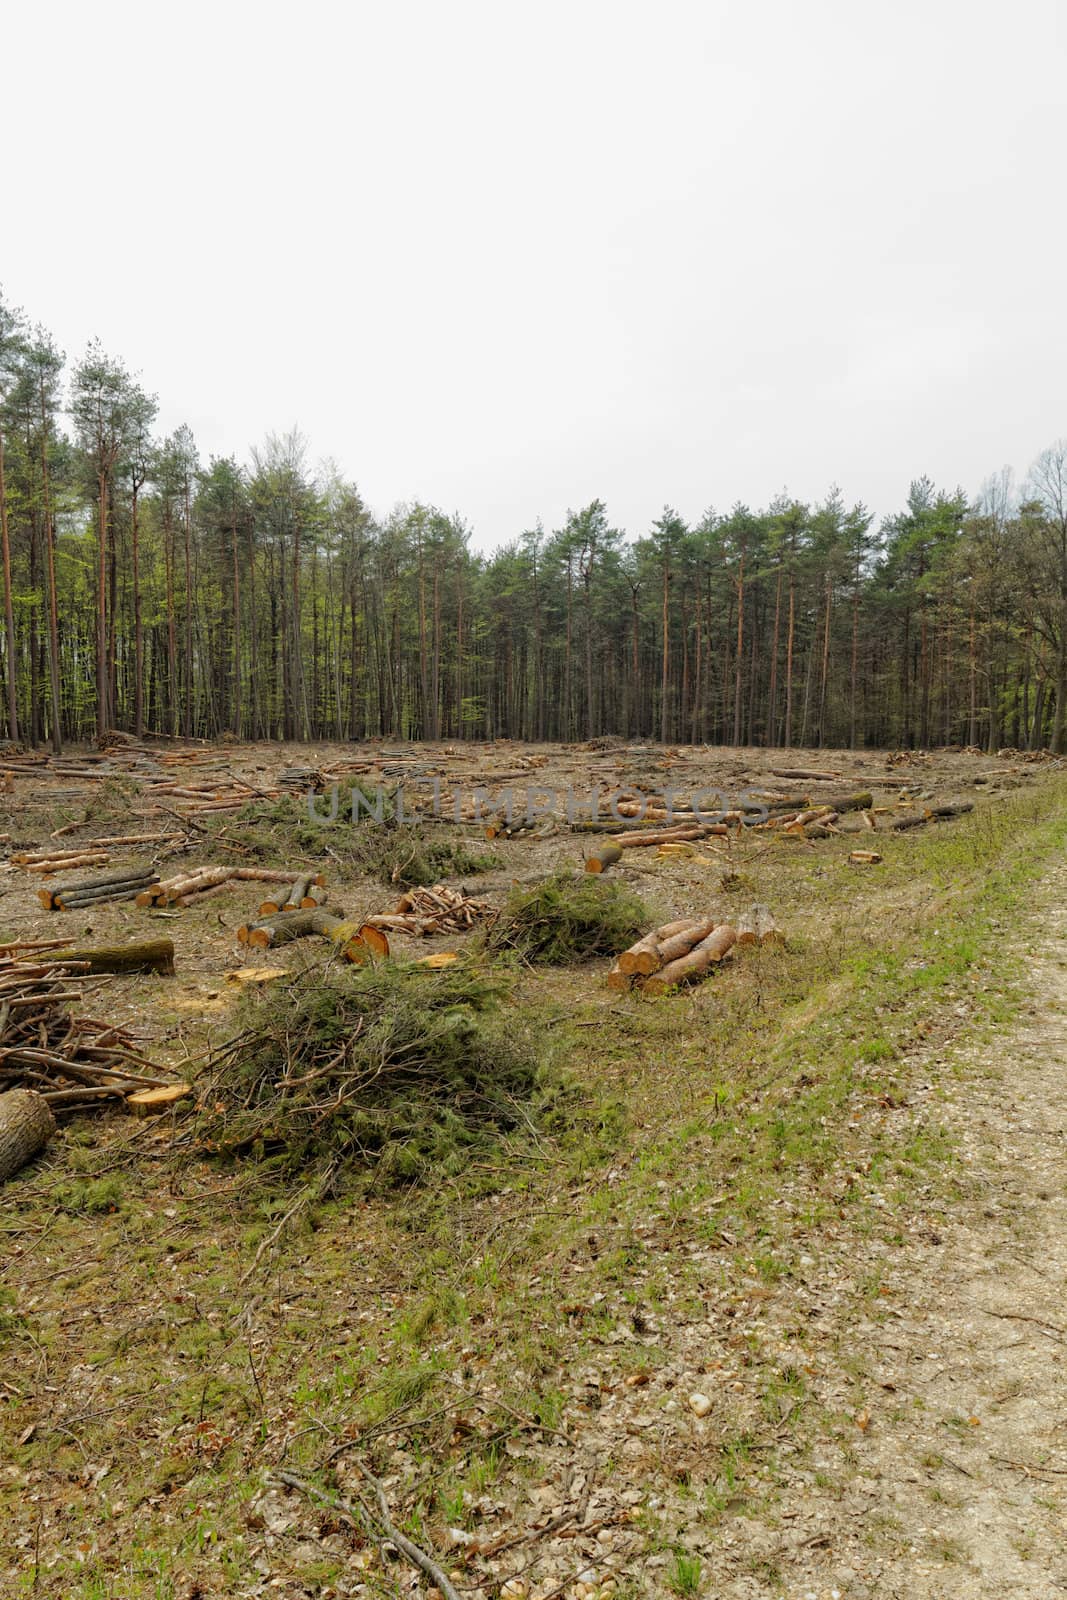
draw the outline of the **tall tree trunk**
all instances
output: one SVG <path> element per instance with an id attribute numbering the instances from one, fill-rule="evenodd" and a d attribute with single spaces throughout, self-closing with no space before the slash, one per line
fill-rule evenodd
<path id="1" fill-rule="evenodd" d="M 185 624 L 184 673 L 183 730 L 187 738 L 192 737 L 194 730 L 195 697 L 194 692 L 193 604 L 191 538 L 191 487 L 187 478 L 185 488 L 184 511 Z"/>
<path id="2" fill-rule="evenodd" d="M 670 571 L 668 561 L 665 557 L 663 570 L 662 617 L 661 713 L 661 724 L 660 737 L 663 744 L 669 743 L 669 597 Z"/>
<path id="3" fill-rule="evenodd" d="M 855 750 L 858 746 L 857 702 L 859 671 L 859 629 L 860 593 L 857 585 L 853 591 L 851 647 L 850 718 L 850 749 Z"/>
<path id="4" fill-rule="evenodd" d="M 773 627 L 772 631 L 770 673 L 768 696 L 768 712 L 765 744 L 773 747 L 777 745 L 777 693 L 782 581 L 782 567 L 779 560 L 777 568 Z"/>
<path id="5" fill-rule="evenodd" d="M 233 691 L 232 704 L 234 733 L 241 739 L 243 715 L 241 674 L 242 670 L 241 649 L 241 607 L 237 508 L 235 501 L 231 499 L 232 543 L 233 635 Z"/>
<path id="6" fill-rule="evenodd" d="M 143 628 L 140 575 L 139 526 L 139 484 L 135 468 L 131 474 L 131 556 L 134 618 L 134 729 L 137 739 L 144 736 L 143 643 Z"/>
<path id="7" fill-rule="evenodd" d="M 42 394 L 42 432 L 41 455 L 45 547 L 46 553 L 46 577 L 48 597 L 50 694 L 52 711 L 50 734 L 52 749 L 55 754 L 61 754 L 63 745 L 61 712 L 57 590 L 56 581 L 54 525 L 52 510 L 50 472 L 48 462 L 48 439 L 44 398 Z"/>
<path id="8" fill-rule="evenodd" d="M 15 632 L 13 608 L 12 577 L 4 461 L 4 437 L 0 430 L 0 544 L 2 551 L 5 615 L 5 637 L 7 665 L 8 737 L 17 743 L 19 735 L 15 648 Z"/>
<path id="9" fill-rule="evenodd" d="M 105 471 L 98 473 L 98 516 L 99 520 L 96 664 L 97 714 L 97 733 L 102 736 L 110 725 L 108 698 L 107 653 L 107 626 L 108 478 Z"/>
<path id="10" fill-rule="evenodd" d="M 742 721 L 742 704 L 741 700 L 744 635 L 744 581 L 745 551 L 742 547 L 739 562 L 737 582 L 737 627 L 734 672 L 734 709 L 733 742 L 734 746 L 741 745 Z"/>
<path id="11" fill-rule="evenodd" d="M 785 717 L 783 745 L 788 750 L 792 745 L 793 703 L 793 669 L 795 630 L 795 579 L 791 566 L 789 575 L 786 659 L 786 684 Z"/>

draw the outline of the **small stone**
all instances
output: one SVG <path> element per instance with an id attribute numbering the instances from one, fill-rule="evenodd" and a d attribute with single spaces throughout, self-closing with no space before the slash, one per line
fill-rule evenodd
<path id="1" fill-rule="evenodd" d="M 695 1392 L 689 1396 L 689 1407 L 697 1417 L 704 1417 L 711 1409 L 712 1402 L 706 1394 L 699 1392 Z"/>

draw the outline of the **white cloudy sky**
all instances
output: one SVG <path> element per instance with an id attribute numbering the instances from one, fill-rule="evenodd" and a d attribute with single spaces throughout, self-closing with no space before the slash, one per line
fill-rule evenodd
<path id="1" fill-rule="evenodd" d="M 895 508 L 918 473 L 970 489 L 1006 462 L 1019 468 L 1067 429 L 1064 181 L 1067 9 L 1060 0 L 896 0 L 888 6 L 841 0 L 537 0 L 425 0 L 173 5 L 63 3 L 6 10 L 2 24 L 4 161 L 0 285 L 76 355 L 94 333 L 159 393 L 164 427 L 190 422 L 205 453 L 243 453 L 268 430 L 300 425 L 318 454 L 334 456 L 377 510 L 415 495 L 466 514 L 485 546 L 600 495 L 617 524 L 640 532 L 668 500 L 687 516 L 781 490 L 816 498 L 833 482 L 880 513 Z"/>

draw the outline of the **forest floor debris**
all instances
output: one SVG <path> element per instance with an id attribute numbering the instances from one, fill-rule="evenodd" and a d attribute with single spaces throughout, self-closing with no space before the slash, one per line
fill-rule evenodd
<path id="1" fill-rule="evenodd" d="M 1064 843 L 1060 766 L 931 751 L 910 805 L 976 803 L 947 828 L 878 829 L 876 871 L 849 864 L 856 836 L 800 840 L 732 825 L 716 860 L 628 851 L 604 881 L 584 875 L 581 834 L 502 839 L 476 893 L 498 907 L 567 866 L 593 890 L 619 887 L 643 903 L 634 932 L 715 911 L 738 930 L 754 901 L 772 906 L 789 944 L 725 964 L 714 980 L 651 1007 L 604 987 L 610 961 L 517 964 L 498 1020 L 565 1062 L 571 1087 L 515 1096 L 510 1127 L 476 1122 L 474 1152 L 452 1172 L 417 1140 L 411 1170 L 370 1162 L 354 1187 L 324 1153 L 307 1176 L 279 1183 L 287 1149 L 264 1143 L 263 1160 L 194 1157 L 194 1141 L 216 1113 L 204 1062 L 235 1027 L 240 993 L 260 981 L 283 1002 L 325 966 L 319 949 L 287 951 L 282 977 L 243 981 L 235 929 L 263 900 L 254 884 L 181 909 L 108 904 L 66 914 L 80 942 L 122 942 L 163 928 L 178 952 L 175 979 L 117 978 L 107 986 L 108 1020 L 198 1095 L 192 1115 L 162 1123 L 102 1113 L 64 1120 L 43 1158 L 7 1185 L 0 1245 L 2 1371 L 0 1587 L 125 1600 L 215 1600 L 235 1592 L 373 1596 L 397 1573 L 376 1542 L 273 1474 L 286 1473 L 350 1505 L 377 1478 L 395 1522 L 469 1598 L 696 1593 L 731 1600 L 917 1595 L 1045 1594 L 1059 1576 L 1061 1374 L 1055 1363 L 1064 1271 L 1060 1192 L 1056 1050 L 1063 973 L 1041 921 L 1057 899 L 1032 901 L 1035 864 Z M 482 778 L 524 770 L 558 786 L 629 781 L 639 765 L 690 789 L 767 790 L 773 752 L 501 746 L 496 748 L 304 749 L 295 761 L 326 774 L 351 760 L 371 788 L 385 767 L 450 768 Z M 313 844 L 293 843 L 307 809 L 292 795 L 254 801 L 246 821 L 207 817 L 180 835 L 178 866 L 254 860 L 276 871 L 322 871 L 355 921 L 381 911 L 381 882 L 353 865 L 353 827 L 317 825 Z M 795 752 L 808 770 L 835 771 L 824 793 L 865 792 L 897 813 L 902 778 L 879 752 Z M 15 848 L 39 849 L 72 815 L 15 779 L 2 825 Z M 32 878 L 12 869 L 0 884 L 0 933 L 21 944 L 55 932 Z M 280 754 L 263 746 L 189 753 L 188 771 L 223 759 L 252 787 L 279 788 Z M 130 786 L 113 814 L 116 834 L 136 835 L 142 797 Z M 428 940 L 467 969 L 478 930 Z M 413 836 L 477 846 L 469 831 L 435 821 Z M 300 1104 L 295 1143 L 338 1096 Z M 398 961 L 422 956 L 428 941 L 398 933 Z M 1001 1035 L 1020 1004 L 1035 1015 Z"/>

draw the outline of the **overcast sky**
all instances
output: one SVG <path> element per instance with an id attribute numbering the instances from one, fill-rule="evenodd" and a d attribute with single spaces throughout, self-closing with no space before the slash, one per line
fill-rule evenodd
<path id="1" fill-rule="evenodd" d="M 64 4 L 6 8 L 2 25 L 4 165 L 0 284 L 75 357 L 94 333 L 159 395 L 164 429 L 189 421 L 204 454 L 246 453 L 269 430 L 301 426 L 316 456 L 333 456 L 377 511 L 415 496 L 466 515 L 482 548 L 601 496 L 615 524 L 640 533 L 667 501 L 693 519 L 708 505 L 763 504 L 781 489 L 815 499 L 833 482 L 880 515 L 897 507 L 915 475 L 971 490 L 1006 462 L 1023 471 L 1037 451 L 1067 432 L 1064 179 L 1067 10 L 1061 0 L 896 0 L 890 5 L 788 0 L 587 0 L 294 3 Z"/>

